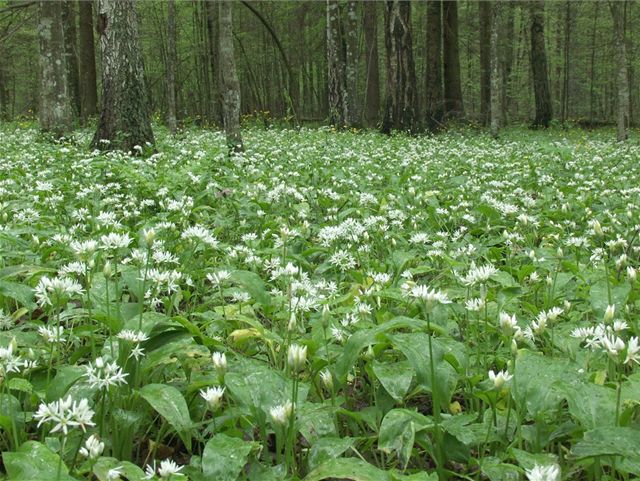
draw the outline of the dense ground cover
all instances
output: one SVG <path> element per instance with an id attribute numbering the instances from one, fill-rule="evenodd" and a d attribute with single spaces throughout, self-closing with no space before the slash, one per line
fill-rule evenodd
<path id="1" fill-rule="evenodd" d="M 432 138 L 386 137 L 373 133 L 335 133 L 328 130 L 247 130 L 245 155 L 227 159 L 221 134 L 193 129 L 173 139 L 159 132 L 158 154 L 137 158 L 87 151 L 89 132 L 77 132 L 75 144 L 50 144 L 27 126 L 10 125 L 0 129 L 0 421 L 1 477 L 14 480 L 59 479 L 269 480 L 282 478 L 384 480 L 484 479 L 492 480 L 631 479 L 640 474 L 640 357 L 638 312 L 639 146 L 614 143 L 609 134 L 508 132 L 500 142 L 472 133 L 452 133 Z"/>

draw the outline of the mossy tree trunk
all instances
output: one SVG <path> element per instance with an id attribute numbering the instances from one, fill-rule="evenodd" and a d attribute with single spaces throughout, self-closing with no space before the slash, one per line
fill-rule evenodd
<path id="1" fill-rule="evenodd" d="M 154 145 L 154 137 L 151 125 L 144 75 L 143 59 L 139 44 L 138 21 L 134 0 L 98 0 L 98 27 L 102 60 L 102 98 L 100 116 L 97 129 L 92 142 L 93 147 L 104 150 L 120 150 L 136 152 Z"/>
<path id="2" fill-rule="evenodd" d="M 37 3 L 38 11 L 38 34 L 40 69 L 40 93 L 38 115 L 41 130 L 52 134 L 56 137 L 62 137 L 72 129 L 72 111 L 69 96 L 65 56 L 65 48 L 62 18 L 62 3 L 51 1 L 41 1 Z"/>

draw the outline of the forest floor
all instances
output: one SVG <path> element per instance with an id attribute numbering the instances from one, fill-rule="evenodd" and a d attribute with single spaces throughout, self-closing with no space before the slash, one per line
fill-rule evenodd
<path id="1" fill-rule="evenodd" d="M 68 145 L 46 142 L 31 125 L 0 126 L 0 480 L 130 479 L 252 480 L 345 478 L 363 481 L 470 479 L 508 480 L 629 479 L 640 474 L 640 376 L 639 313 L 640 145 L 615 142 L 613 132 L 507 130 L 498 142 L 483 134 L 462 131 L 431 137 L 383 136 L 376 133 L 334 133 L 330 129 L 244 130 L 246 153 L 228 159 L 222 133 L 190 129 L 173 138 L 157 127 L 157 153 L 143 158 L 88 151 L 91 131 L 79 131 Z"/>

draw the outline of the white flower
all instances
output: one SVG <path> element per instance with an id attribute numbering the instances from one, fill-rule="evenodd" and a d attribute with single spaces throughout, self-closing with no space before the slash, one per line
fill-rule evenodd
<path id="1" fill-rule="evenodd" d="M 18 373 L 21 367 L 27 364 L 23 361 L 22 361 L 20 357 L 13 354 L 13 342 L 11 342 L 7 348 L 0 348 L 0 374 L 8 373 L 13 372 Z"/>
<path id="2" fill-rule="evenodd" d="M 628 340 L 626 357 L 624 363 L 626 364 L 630 364 L 634 362 L 640 365 L 640 349 L 638 337 L 633 336 L 629 341 Z"/>
<path id="3" fill-rule="evenodd" d="M 225 387 L 215 386 L 216 387 L 211 387 L 204 390 L 200 390 L 200 394 L 203 399 L 209 404 L 210 409 L 215 410 L 220 404 L 224 393 L 226 388 Z"/>
<path id="4" fill-rule="evenodd" d="M 331 372 L 327 369 L 324 370 L 320 372 L 320 377 L 323 384 L 327 390 L 332 391 L 333 389 L 333 378 Z"/>
<path id="5" fill-rule="evenodd" d="M 228 280 L 231 276 L 231 272 L 225 270 L 221 270 L 214 273 L 208 273 L 205 278 L 215 286 L 221 285 L 224 281 Z"/>
<path id="6" fill-rule="evenodd" d="M 485 299 L 481 298 L 470 298 L 472 299 L 468 299 L 465 303 L 465 307 L 468 311 L 477 312 L 481 311 L 485 306 L 486 304 Z"/>
<path id="7" fill-rule="evenodd" d="M 184 474 L 180 473 L 184 466 L 180 466 L 171 460 L 165 460 L 160 463 L 160 467 L 156 468 L 156 462 L 154 461 L 152 466 L 148 464 L 145 468 L 145 475 L 144 479 L 150 480 L 156 475 L 156 471 L 161 480 L 165 481 L 169 480 L 172 476 L 184 476 Z"/>
<path id="8" fill-rule="evenodd" d="M 511 315 L 505 312 L 501 312 L 499 318 L 499 323 L 502 330 L 504 334 L 508 336 L 512 334 L 516 331 L 518 327 L 516 318 L 515 314 Z"/>
<path id="9" fill-rule="evenodd" d="M 296 344 L 292 344 L 289 348 L 288 353 L 288 364 L 292 371 L 297 372 L 303 369 L 306 362 L 307 354 L 307 346 L 300 346 Z"/>
<path id="10" fill-rule="evenodd" d="M 97 357 L 94 364 L 90 363 L 84 367 L 85 371 L 85 375 L 88 379 L 88 382 L 91 387 L 96 387 L 99 389 L 106 389 L 112 386 L 126 383 L 125 377 L 129 374 L 123 372 L 122 368 L 118 366 L 115 361 L 110 363 L 104 361 L 103 357 Z"/>
<path id="11" fill-rule="evenodd" d="M 126 329 L 119 332 L 117 336 L 119 339 L 134 343 L 139 343 L 147 341 L 150 338 L 146 334 L 141 331 L 127 330 Z"/>
<path id="12" fill-rule="evenodd" d="M 560 467 L 555 464 L 546 466 L 536 465 L 531 469 L 526 471 L 526 475 L 529 481 L 559 481 L 560 477 Z"/>
<path id="13" fill-rule="evenodd" d="M 218 240 L 210 233 L 210 231 L 203 227 L 198 225 L 196 225 L 186 229 L 181 235 L 181 238 L 189 240 L 195 242 L 199 241 L 212 247 L 217 248 L 219 244 Z"/>
<path id="14" fill-rule="evenodd" d="M 227 361 L 225 353 L 219 352 L 214 352 L 212 355 L 212 362 L 216 371 L 221 375 L 225 374 L 227 367 Z"/>
<path id="15" fill-rule="evenodd" d="M 118 467 L 110 469 L 107 473 L 107 479 L 110 481 L 116 481 L 121 479 L 122 472 L 123 468 L 123 466 L 118 466 Z"/>
<path id="16" fill-rule="evenodd" d="M 479 283 L 482 284 L 487 282 L 491 276 L 498 272 L 497 268 L 490 264 L 483 266 L 478 267 L 473 264 L 466 276 L 458 276 L 459 280 L 465 285 L 468 286 L 474 285 Z"/>
<path id="17" fill-rule="evenodd" d="M 286 424 L 293 411 L 293 406 L 291 401 L 287 401 L 283 404 L 271 407 L 269 413 L 271 418 L 274 423 L 283 425 Z"/>
<path id="18" fill-rule="evenodd" d="M 424 285 L 416 285 L 411 287 L 407 295 L 410 297 L 423 300 L 428 304 L 438 303 L 443 304 L 448 304 L 452 302 L 447 298 L 447 294 L 441 291 L 434 289 L 430 289 Z"/>
<path id="19" fill-rule="evenodd" d="M 605 312 L 604 317 L 604 322 L 610 322 L 614 319 L 616 307 L 615 305 L 608 305 Z"/>
<path id="20" fill-rule="evenodd" d="M 69 427 L 79 427 L 85 431 L 87 426 L 94 426 L 92 419 L 94 411 L 89 408 L 88 399 L 82 399 L 79 403 L 72 400 L 70 395 L 66 399 L 62 399 L 47 404 L 41 403 L 38 410 L 33 416 L 34 419 L 39 420 L 38 427 L 47 422 L 55 422 L 56 424 L 50 432 L 53 433 L 61 430 L 66 437 Z"/>
<path id="21" fill-rule="evenodd" d="M 493 382 L 494 388 L 498 390 L 502 388 L 506 382 L 512 379 L 513 376 L 506 371 L 500 371 L 496 374 L 493 370 L 490 370 L 488 374 L 489 379 Z"/>
<path id="22" fill-rule="evenodd" d="M 84 291 L 79 283 L 71 278 L 65 277 L 50 279 L 47 275 L 40 278 L 38 285 L 35 287 L 35 294 L 38 305 L 43 306 L 52 304 L 51 296 L 57 302 L 65 298 L 72 298 L 82 295 Z"/>
<path id="23" fill-rule="evenodd" d="M 58 342 L 61 343 L 65 341 L 65 338 L 63 337 L 64 329 L 62 326 L 58 327 L 54 326 L 46 327 L 48 326 L 39 326 L 38 331 L 39 335 L 48 343 Z"/>
<path id="24" fill-rule="evenodd" d="M 85 442 L 85 446 L 80 449 L 80 454 L 85 457 L 92 460 L 97 459 L 101 455 L 104 450 L 105 444 L 99 440 L 98 435 L 92 434 Z"/>
<path id="25" fill-rule="evenodd" d="M 101 239 L 102 248 L 106 250 L 115 250 L 128 247 L 132 240 L 127 233 L 122 234 L 114 233 L 111 233 L 101 236 L 100 241 Z"/>

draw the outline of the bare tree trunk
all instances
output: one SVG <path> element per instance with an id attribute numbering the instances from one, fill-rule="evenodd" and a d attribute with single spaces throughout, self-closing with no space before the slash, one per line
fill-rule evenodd
<path id="1" fill-rule="evenodd" d="M 378 56 L 377 15 L 377 2 L 364 2 L 364 30 L 366 54 L 366 96 L 364 104 L 365 108 L 365 121 L 368 126 L 372 126 L 377 124 L 380 107 L 379 61 Z"/>
<path id="2" fill-rule="evenodd" d="M 381 128 L 383 133 L 389 133 L 393 130 L 415 131 L 417 127 L 416 106 L 416 83 L 415 68 L 412 50 L 411 21 L 411 5 L 410 1 L 393 0 L 385 2 L 385 38 L 386 60 L 386 89 L 385 112 Z"/>
<path id="3" fill-rule="evenodd" d="M 329 117 L 329 122 L 333 125 L 341 127 L 345 126 L 349 117 L 346 108 L 346 68 L 342 50 L 342 39 L 340 25 L 340 14 L 338 0 L 327 0 L 327 29 L 326 33 L 327 45 L 328 85 Z"/>
<path id="4" fill-rule="evenodd" d="M 8 72 L 8 62 L 2 50 L 0 48 L 0 121 L 8 121 L 10 117 L 10 106 L 9 85 L 8 87 L 9 80 L 7 72 Z"/>
<path id="5" fill-rule="evenodd" d="M 55 137 L 62 137 L 72 129 L 72 112 L 69 97 L 64 49 L 64 39 L 62 19 L 62 4 L 58 2 L 40 1 L 38 5 L 38 31 L 40 67 L 40 103 L 38 111 L 40 127 L 43 131 L 52 133 Z"/>
<path id="6" fill-rule="evenodd" d="M 360 117 L 359 112 L 358 92 L 357 85 L 358 59 L 358 14 L 357 9 L 358 1 L 350 0 L 347 3 L 345 43 L 345 89 L 346 95 L 345 100 L 346 120 L 346 124 L 350 127 L 358 125 Z"/>
<path id="7" fill-rule="evenodd" d="M 166 67 L 166 95 L 167 107 L 166 116 L 167 126 L 172 134 L 175 134 L 177 129 L 176 110 L 176 84 L 175 80 L 177 60 L 176 37 L 175 10 L 175 0 L 167 0 L 167 53 L 165 65 Z"/>
<path id="8" fill-rule="evenodd" d="M 75 0 L 66 0 L 62 2 L 62 18 L 64 38 L 64 45 L 68 84 L 70 100 L 72 106 L 75 114 L 79 114 L 81 108 L 80 104 L 79 75 L 77 41 L 76 14 Z"/>
<path id="9" fill-rule="evenodd" d="M 596 46 L 597 28 L 597 24 L 600 2 L 594 2 L 595 11 L 594 11 L 591 35 L 591 45 L 590 68 L 590 89 L 589 112 L 589 121 L 592 125 L 594 121 L 594 105 L 595 99 L 594 95 L 595 85 L 595 62 Z"/>
<path id="10" fill-rule="evenodd" d="M 620 2 L 610 0 L 609 5 L 613 19 L 616 56 L 616 69 L 617 105 L 617 141 L 623 141 L 627 139 L 628 135 L 630 104 L 629 83 L 627 63 L 624 18 L 624 4 Z"/>
<path id="11" fill-rule="evenodd" d="M 552 107 L 548 71 L 544 33 L 544 0 L 533 0 L 530 2 L 531 32 L 531 62 L 536 111 L 535 118 L 533 122 L 534 127 L 542 127 L 547 128 L 551 120 L 553 111 Z"/>
<path id="12" fill-rule="evenodd" d="M 491 103 L 490 114 L 490 119 L 491 133 L 493 137 L 497 137 L 499 131 L 502 114 L 502 94 L 503 90 L 502 85 L 502 71 L 499 52 L 499 32 L 501 17 L 502 3 L 498 0 L 489 4 L 492 9 L 490 44 L 491 71 L 490 78 L 490 99 Z"/>
<path id="13" fill-rule="evenodd" d="M 571 34 L 571 1 L 565 1 L 565 17 L 564 34 L 563 57 L 564 66 L 563 69 L 563 83 L 561 99 L 561 121 L 563 124 L 568 120 L 569 98 L 570 94 L 569 87 L 570 46 Z"/>
<path id="14" fill-rule="evenodd" d="M 142 55 L 139 45 L 138 20 L 134 0 L 98 0 L 98 30 L 101 36 L 100 42 L 102 61 L 102 105 L 97 129 L 92 142 L 93 147 L 104 150 L 121 150 L 134 152 L 154 145 L 154 138 L 151 126 L 144 75 L 144 68 Z"/>
<path id="15" fill-rule="evenodd" d="M 81 108 L 81 117 L 84 121 L 89 117 L 94 116 L 97 112 L 97 80 L 95 60 L 95 50 L 93 26 L 93 0 L 79 1 L 79 54 L 80 66 L 79 70 L 80 78 Z"/>
<path id="16" fill-rule="evenodd" d="M 210 112 L 213 120 L 219 124 L 221 121 L 221 117 L 220 94 L 218 68 L 219 64 L 218 39 L 218 27 L 217 29 L 218 19 L 216 4 L 212 1 L 205 2 L 207 27 L 207 35 L 209 54 L 209 61 L 211 72 L 210 96 L 211 100 Z"/>
<path id="17" fill-rule="evenodd" d="M 491 3 L 488 1 L 482 1 L 478 3 L 479 13 L 479 28 L 480 72 L 480 103 L 481 119 L 482 125 L 488 125 L 491 117 L 490 111 L 491 109 L 491 76 L 492 72 L 491 61 L 492 57 L 490 53 L 492 37 L 491 12 Z"/>
<path id="18" fill-rule="evenodd" d="M 445 116 L 453 118 L 462 118 L 464 115 L 464 110 L 461 85 L 461 75 L 459 55 L 458 26 L 458 4 L 456 0 L 443 0 L 443 26 L 444 30 L 443 35 L 444 65 L 444 102 Z"/>
<path id="19" fill-rule="evenodd" d="M 228 145 L 230 150 L 236 152 L 244 151 L 240 127 L 240 109 L 241 105 L 239 80 L 237 74 L 234 52 L 232 29 L 232 11 L 233 5 L 231 1 L 225 0 L 219 2 L 219 31 L 220 79 L 222 94 L 223 122 Z"/>
<path id="20" fill-rule="evenodd" d="M 516 6 L 513 2 L 509 2 L 502 8 L 506 10 L 506 23 L 505 34 L 502 35 L 501 48 L 503 57 L 502 78 L 502 98 L 501 102 L 502 110 L 502 125 L 506 125 L 507 121 L 507 114 L 509 110 L 509 105 L 511 101 L 509 95 L 511 80 L 511 76 L 514 60 L 514 42 L 515 36 L 514 13 Z"/>
<path id="21" fill-rule="evenodd" d="M 442 75 L 442 4 L 440 0 L 431 0 L 427 2 L 427 16 L 426 21 L 427 25 L 426 46 L 426 71 L 425 86 L 426 108 L 426 125 L 429 130 L 434 131 L 438 129 L 442 124 L 444 113 Z"/>

